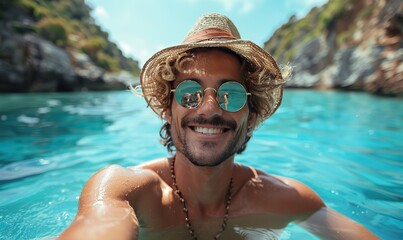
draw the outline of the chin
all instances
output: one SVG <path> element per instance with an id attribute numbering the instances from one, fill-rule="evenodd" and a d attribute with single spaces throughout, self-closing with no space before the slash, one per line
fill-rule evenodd
<path id="1" fill-rule="evenodd" d="M 206 148 L 206 146 L 199 148 L 193 146 L 189 148 L 185 146 L 183 154 L 188 158 L 191 163 L 197 166 L 204 167 L 214 167 L 219 165 L 229 159 L 230 157 L 234 155 L 236 151 L 232 151 L 229 149 L 233 149 L 235 148 L 220 149 Z"/>
<path id="2" fill-rule="evenodd" d="M 221 159 L 214 161 L 206 161 L 199 159 L 188 158 L 191 163 L 196 166 L 203 167 L 215 167 L 219 165 L 224 162 L 225 162 L 226 159 L 223 160 Z"/>

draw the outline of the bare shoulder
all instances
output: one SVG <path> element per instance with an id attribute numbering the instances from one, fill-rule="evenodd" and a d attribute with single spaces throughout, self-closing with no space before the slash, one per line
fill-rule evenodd
<path id="1" fill-rule="evenodd" d="M 169 169 L 170 165 L 169 164 L 169 159 L 167 158 L 161 158 L 159 159 L 151 160 L 135 166 L 129 167 L 129 169 L 134 170 L 138 170 L 140 169 L 145 170 L 149 170 L 154 172 L 158 174 L 162 172 L 160 171 L 164 171 L 168 169 Z"/>
<path id="2" fill-rule="evenodd" d="M 160 184 L 160 176 L 152 169 L 139 166 L 126 168 L 118 165 L 111 165 L 102 169 L 93 175 L 85 185 L 80 197 L 80 204 L 90 203 L 98 201 L 107 201 L 108 199 L 123 200 L 129 200 L 135 198 L 143 191 L 150 187 Z"/>
<path id="3" fill-rule="evenodd" d="M 142 194 L 160 182 L 158 175 L 153 170 L 139 168 L 137 169 L 126 168 L 116 165 L 112 165 L 102 169 L 93 175 L 86 183 L 80 195 L 78 212 L 71 225 L 60 235 L 59 239 L 132 239 L 136 237 L 138 233 L 139 220 L 135 208 L 139 198 L 143 200 Z M 148 196 L 144 194 L 146 201 Z"/>
<path id="4" fill-rule="evenodd" d="M 291 199 L 291 201 L 301 201 L 304 205 L 304 207 L 308 210 L 317 210 L 323 207 L 324 206 L 324 202 L 323 201 L 315 191 L 303 183 L 297 180 L 280 176 L 271 176 L 277 180 L 280 186 L 284 187 L 284 189 L 288 190 L 287 193 L 296 198 Z"/>
<path id="5" fill-rule="evenodd" d="M 317 193 L 301 182 L 294 179 L 279 176 L 271 175 L 259 170 L 252 168 L 243 166 L 244 170 L 244 184 L 242 187 L 243 194 L 247 194 L 249 196 L 254 196 L 255 201 L 260 210 L 273 213 L 292 216 L 296 218 L 304 218 L 324 207 L 324 203 Z"/>

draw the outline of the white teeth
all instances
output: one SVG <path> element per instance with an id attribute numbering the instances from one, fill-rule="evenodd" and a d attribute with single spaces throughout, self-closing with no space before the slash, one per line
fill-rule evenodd
<path id="1" fill-rule="evenodd" d="M 193 129 L 197 132 L 204 134 L 220 134 L 224 132 L 223 129 L 217 128 L 210 128 L 200 127 L 196 127 Z"/>

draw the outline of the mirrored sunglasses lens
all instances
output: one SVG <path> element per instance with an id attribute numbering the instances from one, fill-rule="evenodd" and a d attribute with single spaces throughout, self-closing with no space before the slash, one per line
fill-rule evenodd
<path id="1" fill-rule="evenodd" d="M 193 81 L 184 81 L 178 85 L 175 91 L 175 97 L 178 103 L 182 106 L 190 109 L 195 108 L 200 104 L 202 100 L 203 92 L 201 87 L 197 82 Z"/>
<path id="2" fill-rule="evenodd" d="M 218 90 L 217 96 L 218 102 L 221 108 L 227 111 L 231 112 L 235 112 L 240 110 L 245 104 L 247 100 L 247 96 L 245 88 L 240 84 L 236 82 L 227 82 L 223 84 L 222 84 Z"/>

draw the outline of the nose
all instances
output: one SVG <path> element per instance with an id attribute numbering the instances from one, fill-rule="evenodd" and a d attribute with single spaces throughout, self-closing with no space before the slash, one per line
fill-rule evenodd
<path id="1" fill-rule="evenodd" d="M 212 88 L 207 88 L 204 90 L 204 94 L 202 102 L 198 107 L 197 110 L 197 114 L 204 116 L 206 118 L 208 118 L 219 115 L 220 116 L 222 115 L 223 111 L 219 105 L 216 99 L 216 90 Z"/>

